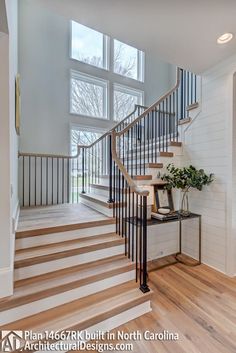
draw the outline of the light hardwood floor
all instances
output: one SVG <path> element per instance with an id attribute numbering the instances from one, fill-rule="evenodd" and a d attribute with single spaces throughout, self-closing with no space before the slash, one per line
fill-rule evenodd
<path id="1" fill-rule="evenodd" d="M 21 208 L 18 226 L 18 231 L 27 231 L 33 229 L 50 227 L 54 227 L 62 225 L 80 223 L 91 221 L 108 219 L 109 218 L 100 213 L 82 204 L 64 204 L 62 205 L 48 206 L 25 208 Z"/>
<path id="2" fill-rule="evenodd" d="M 134 342 L 134 353 L 236 353 L 236 279 L 231 279 L 216 271 L 204 265 L 192 268 L 178 264 L 149 273 L 149 284 L 154 292 L 152 299 L 152 312 L 143 316 L 124 325 L 115 330 L 124 330 L 125 332 L 150 330 L 148 331 L 161 332 L 166 329 L 170 332 L 177 332 L 179 335 L 179 341 L 159 341 L 149 342 L 145 340 Z"/>

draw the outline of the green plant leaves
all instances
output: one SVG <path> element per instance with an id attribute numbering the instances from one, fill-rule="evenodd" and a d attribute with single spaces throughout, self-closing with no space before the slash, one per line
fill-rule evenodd
<path id="1" fill-rule="evenodd" d="M 165 174 L 162 176 L 162 180 L 167 182 L 166 189 L 176 188 L 184 190 L 187 190 L 191 188 L 194 188 L 201 191 L 204 185 L 209 185 L 214 179 L 214 174 L 208 174 L 210 175 L 205 174 L 204 170 L 202 169 L 196 169 L 195 167 L 191 165 L 187 167 L 179 168 L 174 166 L 174 164 L 169 164 L 167 167 L 169 174 Z"/>

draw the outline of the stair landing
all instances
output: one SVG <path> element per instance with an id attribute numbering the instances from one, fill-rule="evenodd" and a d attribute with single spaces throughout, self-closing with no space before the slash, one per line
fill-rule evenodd
<path id="1" fill-rule="evenodd" d="M 49 206 L 45 206 L 25 208 L 21 209 L 18 223 L 17 232 L 19 234 L 29 232 L 32 230 L 43 229 L 48 229 L 53 228 L 70 226 L 70 224 L 73 229 L 73 226 L 79 226 L 88 222 L 94 221 L 98 221 L 100 223 L 104 223 L 101 221 L 110 221 L 110 219 L 101 213 L 86 206 L 80 203 L 78 204 L 65 204 Z"/>

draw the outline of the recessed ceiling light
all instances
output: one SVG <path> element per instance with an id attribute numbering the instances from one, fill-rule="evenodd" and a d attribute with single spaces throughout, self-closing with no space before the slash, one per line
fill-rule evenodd
<path id="1" fill-rule="evenodd" d="M 232 33 L 224 33 L 224 34 L 220 36 L 217 40 L 218 45 L 219 44 L 223 44 L 228 43 L 231 39 L 232 41 L 233 35 Z"/>

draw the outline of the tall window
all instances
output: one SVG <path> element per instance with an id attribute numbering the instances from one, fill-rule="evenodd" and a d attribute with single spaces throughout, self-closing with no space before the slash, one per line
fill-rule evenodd
<path id="1" fill-rule="evenodd" d="M 97 31 L 71 20 L 71 58 L 86 64 L 86 66 L 78 63 L 79 71 L 71 70 L 70 85 L 70 112 L 77 115 L 116 120 L 121 120 L 133 111 L 136 104 L 144 105 L 144 95 L 142 90 L 137 89 L 137 87 L 142 89 L 144 80 L 144 52 L 138 49 L 117 40 L 109 37 Z M 104 75 L 104 70 L 100 69 L 105 69 L 113 73 L 109 77 L 109 81 L 100 78 L 107 75 L 107 71 Z M 93 75 L 88 75 L 89 69 L 89 65 L 94 66 L 91 70 Z M 86 73 L 82 72 L 86 67 Z M 114 113 L 108 116 L 108 112 Z"/>
<path id="2" fill-rule="evenodd" d="M 140 81 L 144 81 L 144 53 L 141 51 L 133 47 L 121 42 L 117 40 L 114 40 L 114 72 L 121 75 Z"/>
<path id="3" fill-rule="evenodd" d="M 70 111 L 75 114 L 93 117 L 100 118 L 107 118 L 107 91 L 108 85 L 107 81 L 75 71 L 71 70 L 71 107 Z"/>
<path id="4" fill-rule="evenodd" d="M 107 68 L 107 42 L 108 38 L 103 34 L 90 28 L 73 21 L 71 21 L 71 56 L 72 58 L 88 64 L 96 66 L 100 68 Z"/>
<path id="5" fill-rule="evenodd" d="M 136 104 L 142 105 L 143 103 L 143 92 L 138 90 L 132 89 L 132 88 L 121 85 L 115 84 L 114 87 L 114 120 L 118 120 L 119 121 L 121 120 L 128 115 L 133 111 Z"/>

